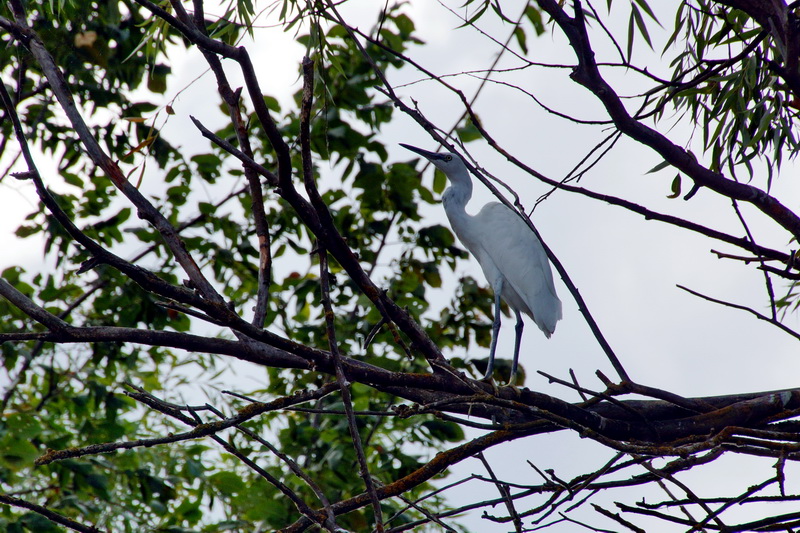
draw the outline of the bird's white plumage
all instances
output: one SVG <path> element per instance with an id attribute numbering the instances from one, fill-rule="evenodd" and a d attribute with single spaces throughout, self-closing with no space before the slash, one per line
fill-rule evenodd
<path id="1" fill-rule="evenodd" d="M 487 377 L 491 376 L 500 321 L 499 302 L 500 296 L 514 310 L 517 317 L 517 332 L 511 382 L 516 372 L 522 328 L 521 312 L 529 315 L 548 339 L 562 316 L 562 305 L 556 294 L 550 265 L 545 250 L 536 235 L 517 212 L 498 202 L 487 203 L 474 217 L 466 212 L 466 206 L 472 196 L 472 181 L 465 164 L 457 154 L 445 153 L 438 154 L 403 144 L 407 148 L 425 157 L 445 174 L 451 183 L 443 195 L 443 204 L 451 226 L 459 239 L 478 261 L 495 294 L 495 316 Z"/>
<path id="2" fill-rule="evenodd" d="M 499 279 L 491 279 L 490 276 L 501 277 L 503 281 L 501 296 L 509 306 L 530 316 L 548 339 L 555 330 L 556 323 L 562 316 L 561 303 L 556 295 L 552 274 L 546 253 L 536 236 L 520 217 L 506 206 L 500 203 L 493 202 L 486 205 L 472 218 L 471 223 L 490 237 L 468 247 L 476 257 L 493 289 L 497 286 Z"/>

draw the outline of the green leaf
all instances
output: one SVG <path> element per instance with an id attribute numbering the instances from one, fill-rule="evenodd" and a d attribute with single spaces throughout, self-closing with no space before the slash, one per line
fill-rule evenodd
<path id="1" fill-rule="evenodd" d="M 648 174 L 654 173 L 659 171 L 670 166 L 671 166 L 669 162 L 665 161 L 662 161 L 662 162 L 658 164 L 649 170 L 647 173 Z"/>
<path id="2" fill-rule="evenodd" d="M 528 53 L 527 42 L 527 38 L 524 30 L 521 25 L 517 25 L 514 30 L 513 33 L 523 53 L 526 54 Z"/>
<path id="3" fill-rule="evenodd" d="M 278 114 L 281 110 L 280 105 L 278 100 L 272 96 L 264 95 L 263 99 L 268 109 Z"/>
<path id="4" fill-rule="evenodd" d="M 678 173 L 673 180 L 671 184 L 671 188 L 672 194 L 668 195 L 667 194 L 667 198 L 674 199 L 681 195 L 681 177 Z"/>
<path id="5" fill-rule="evenodd" d="M 636 26 L 648 45 L 651 49 L 653 48 L 650 36 L 645 23 L 638 8 L 637 8 L 636 4 L 631 4 L 632 11 L 632 15 L 636 23 Z"/>
<path id="6" fill-rule="evenodd" d="M 626 57 L 629 62 L 631 60 L 634 41 L 634 26 L 635 24 L 633 11 L 632 11 L 629 18 L 627 33 L 627 42 Z"/>
<path id="7" fill-rule="evenodd" d="M 216 205 L 206 202 L 199 202 L 198 207 L 201 214 L 206 215 L 211 215 L 215 213 L 217 209 Z"/>
<path id="8" fill-rule="evenodd" d="M 645 12 L 649 17 L 659 25 L 663 27 L 654 13 L 650 7 L 646 0 L 634 0 Z"/>
<path id="9" fill-rule="evenodd" d="M 477 140 L 482 139 L 482 135 L 480 131 L 474 123 L 471 118 L 468 118 L 465 123 L 462 127 L 456 129 L 456 132 L 460 140 L 465 143 L 470 142 Z"/>
<path id="10" fill-rule="evenodd" d="M 434 173 L 433 189 L 434 193 L 439 194 L 443 192 L 445 188 L 447 183 L 447 179 L 444 173 L 437 168 Z"/>
<path id="11" fill-rule="evenodd" d="M 26 532 L 47 533 L 63 533 L 63 529 L 45 517 L 36 513 L 31 512 L 25 514 L 21 517 L 19 522 L 24 525 L 24 529 L 15 530 L 21 533 Z"/>
<path id="12" fill-rule="evenodd" d="M 541 11 L 537 8 L 535 4 L 531 2 L 526 6 L 525 11 L 525 15 L 528 19 L 533 27 L 535 31 L 538 36 L 542 35 L 545 31 L 545 27 L 542 18 Z"/>
<path id="13" fill-rule="evenodd" d="M 430 420 L 422 423 L 422 426 L 426 428 L 431 434 L 431 436 L 438 440 L 453 442 L 458 442 L 464 439 L 464 431 L 459 425 L 452 422 L 437 420 Z"/>
<path id="14" fill-rule="evenodd" d="M 406 14 L 400 13 L 392 18 L 400 33 L 405 36 L 410 36 L 414 32 L 415 28 L 415 24 Z"/>
<path id="15" fill-rule="evenodd" d="M 484 0 L 483 4 L 466 22 L 458 27 L 461 28 L 472 25 L 485 13 L 490 4 L 490 0 Z"/>
<path id="16" fill-rule="evenodd" d="M 10 440 L 4 440 L 2 443 L 2 450 L 0 450 L 0 461 L 4 465 L 12 470 L 18 470 L 32 466 L 33 462 L 39 456 L 39 450 L 29 440 L 20 440 L 15 438 Z"/>

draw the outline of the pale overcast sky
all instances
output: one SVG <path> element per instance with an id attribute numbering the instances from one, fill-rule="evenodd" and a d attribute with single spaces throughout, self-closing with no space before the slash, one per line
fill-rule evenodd
<path id="1" fill-rule="evenodd" d="M 725 245 L 617 208 L 558 191 L 536 209 L 532 219 L 546 242 L 564 264 L 617 355 L 635 381 L 690 397 L 796 387 L 800 364 L 797 342 L 781 331 L 742 312 L 705 302 L 678 289 L 675 284 L 767 312 L 763 276 L 751 265 L 716 258 L 709 248 L 742 253 Z M 547 113 L 522 94 L 490 82 L 475 105 L 484 124 L 501 145 L 550 178 L 560 179 L 606 135 L 606 130 L 573 124 Z M 704 189 L 689 201 L 667 198 L 674 172 L 646 173 L 661 160 L 631 140 L 624 140 L 580 181 L 584 187 L 630 199 L 658 211 L 671 213 L 738 235 L 745 234 L 727 203 Z M 536 368 L 567 380 L 572 368 L 585 387 L 603 389 L 593 373 L 599 369 L 612 378 L 616 377 L 563 284 L 557 279 L 557 290 L 564 304 L 564 317 L 549 341 L 528 321 L 520 360 L 527 370 L 527 387 L 575 401 L 573 394 L 535 374 Z M 490 67 L 498 50 L 491 41 L 458 26 L 462 23 L 437 2 L 414 2 L 406 7 L 425 43 L 407 52 L 419 63 L 438 74 L 456 74 Z M 553 468 L 562 480 L 599 467 L 613 454 L 572 433 L 525 439 L 487 453 L 500 478 L 530 485 L 542 482 L 527 461 L 542 469 Z M 201 55 L 176 51 L 169 56 L 174 72 L 164 102 L 172 101 L 176 112 L 162 134 L 189 149 L 206 144 L 187 117 L 192 113 L 211 128 L 223 118 L 217 111 L 209 112 L 209 94 L 217 94 L 210 74 L 185 87 L 205 69 Z M 257 31 L 258 46 L 250 48 L 261 74 L 262 88 L 288 106 L 298 85 L 298 64 L 304 50 L 278 29 Z M 579 118 L 595 120 L 607 118 L 591 95 L 568 79 L 569 69 L 528 69 L 496 78 L 522 85 L 551 107 Z M 31 240 L 17 241 L 11 234 L 35 205 L 31 184 L 5 179 L 0 186 L 0 248 L 0 265 L 24 264 L 33 270 L 41 264 L 41 247 Z M 424 77 L 409 67 L 387 75 L 405 101 L 415 100 L 423 114 L 446 130 L 463 112 L 456 99 L 432 82 L 411 83 Z M 686 477 L 701 492 L 734 485 L 741 492 L 749 483 L 767 478 L 770 460 L 746 459 L 717 465 Z M 481 142 L 467 145 L 479 164 L 512 186 L 528 209 L 549 188 L 511 166 Z M 394 122 L 380 133 L 395 159 L 408 160 L 413 156 L 396 145 L 401 141 L 434 151 L 436 144 L 415 122 L 397 111 Z M 548 34 L 528 40 L 528 60 L 571 65 L 575 61 L 560 32 L 548 25 Z M 787 247 L 787 235 L 746 205 L 743 209 L 760 243 L 777 248 Z M 371 27 L 383 2 L 360 1 L 342 5 L 342 15 L 356 17 L 362 30 Z M 795 168 L 785 165 L 771 192 L 795 208 L 798 189 Z M 497 497 L 494 486 L 473 481 L 449 495 L 454 503 Z M 475 260 L 463 264 L 439 292 L 443 302 L 450 300 L 457 279 L 465 274 L 484 280 Z M 621 70 L 610 77 L 624 95 L 643 87 L 636 75 Z M 478 512 L 463 521 L 480 532 L 502 532 L 512 528 L 480 520 Z M 500 341 L 499 356 L 510 353 L 513 343 L 513 320 L 506 318 Z M 461 75 L 447 79 L 471 96 L 479 81 L 475 77 Z M 459 465 L 449 480 L 474 473 L 485 474 L 477 459 Z M 670 72 L 659 57 L 638 45 L 652 72 Z M 689 128 L 680 123 L 668 132 L 678 145 L 687 143 Z M 491 194 L 479 184 L 469 210 L 475 213 Z M 484 30 L 504 41 L 509 29 L 480 21 Z M 431 222 L 447 223 L 440 205 L 425 210 Z M 596 47 L 599 61 L 616 59 L 606 44 Z M 592 524 L 612 526 L 587 508 L 585 513 Z M 663 4 L 662 22 L 668 26 L 674 18 Z M 499 67 L 512 67 L 520 63 L 506 55 Z M 488 350 L 475 347 L 468 357 L 485 357 Z M 524 4 L 510 1 L 508 11 L 514 15 Z M 575 525 L 561 525 L 550 531 L 575 531 Z M 664 35 L 652 27 L 654 40 L 663 42 Z M 792 315 L 786 325 L 798 329 L 798 319 Z M 777 294 L 783 294 L 783 281 L 775 280 Z M 627 495 L 629 504 L 644 495 Z M 626 24 L 627 11 L 617 21 Z M 504 507 L 493 511 L 504 516 Z M 432 180 L 430 168 L 424 179 Z"/>

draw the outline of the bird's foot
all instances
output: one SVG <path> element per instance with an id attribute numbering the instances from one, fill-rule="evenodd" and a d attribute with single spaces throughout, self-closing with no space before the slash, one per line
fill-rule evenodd
<path id="1" fill-rule="evenodd" d="M 504 388 L 509 388 L 514 392 L 516 397 L 521 397 L 521 390 L 513 381 L 509 381 L 509 382 L 503 385 L 500 386 Z"/>
<path id="2" fill-rule="evenodd" d="M 489 384 L 492 387 L 494 395 L 497 396 L 499 393 L 499 387 L 498 385 L 493 378 L 492 375 L 485 375 L 480 381 L 480 382 Z"/>

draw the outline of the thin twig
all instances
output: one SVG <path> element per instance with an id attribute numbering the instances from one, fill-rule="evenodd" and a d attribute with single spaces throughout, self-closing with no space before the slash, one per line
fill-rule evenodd
<path id="1" fill-rule="evenodd" d="M 263 446 L 287 465 L 294 475 L 301 479 L 314 493 L 317 497 L 322 505 L 327 519 L 324 525 L 329 531 L 333 532 L 337 531 L 336 517 L 330 509 L 331 505 L 323 490 L 319 486 L 291 457 L 282 452 L 268 441 L 251 430 L 238 424 L 236 429 L 250 438 Z M 217 413 L 219 417 L 225 419 L 221 413 Z"/>
<path id="2" fill-rule="evenodd" d="M 107 533 L 107 530 L 102 530 L 92 526 L 82 524 L 68 517 L 58 513 L 50 509 L 19 498 L 9 496 L 4 494 L 0 494 L 0 504 L 3 504 L 27 510 L 34 512 L 52 522 L 81 533 Z"/>
<path id="3" fill-rule="evenodd" d="M 613 520 L 623 526 L 629 529 L 635 533 L 647 533 L 646 530 L 640 528 L 634 524 L 622 518 L 619 514 L 613 513 L 600 506 L 596 504 L 592 504 L 592 507 L 599 513 L 608 518 Z"/>
<path id="4" fill-rule="evenodd" d="M 266 316 L 270 292 L 272 261 L 270 242 L 269 224 L 265 212 L 261 183 L 253 166 L 243 163 L 242 167 L 249 189 L 251 209 L 258 242 L 259 258 L 257 298 L 251 323 L 258 328 L 263 328 Z M 201 48 L 200 49 L 216 78 L 219 92 L 227 106 L 238 143 L 243 153 L 249 160 L 253 160 L 253 152 L 241 108 L 241 89 L 234 91 L 231 87 L 219 57 L 214 53 Z M 192 26 L 199 31 L 206 33 L 202 7 L 202 2 L 196 0 L 194 17 L 190 18 L 178 3 L 175 10 L 185 25 Z"/>
<path id="5" fill-rule="evenodd" d="M 659 475 L 661 478 L 658 483 L 671 498 L 676 499 L 663 483 L 665 481 L 669 481 L 683 491 L 686 495 L 690 502 L 700 506 L 706 513 L 706 518 L 704 522 L 708 521 L 712 519 L 721 529 L 725 529 L 725 525 L 717 515 L 712 511 L 708 505 L 699 498 L 687 485 L 670 474 L 666 474 L 654 468 L 648 460 L 642 463 L 643 467 L 652 473 Z M 679 507 L 690 520 L 695 520 L 690 513 L 686 506 Z"/>
<path id="6" fill-rule="evenodd" d="M 777 327 L 786 333 L 799 340 L 800 340 L 800 333 L 796 332 L 783 324 L 775 318 L 768 317 L 749 307 L 721 300 L 705 295 L 681 285 L 677 285 L 677 287 L 691 294 L 711 302 L 736 309 L 742 310 L 750 313 L 759 319 L 767 322 Z"/>
<path id="7" fill-rule="evenodd" d="M 777 308 L 774 291 L 771 278 L 769 273 L 766 269 L 761 269 L 764 276 L 765 285 L 770 302 L 771 316 L 772 320 L 777 320 Z M 737 200 L 732 200 L 732 206 L 746 233 L 748 239 L 755 244 L 755 239 L 744 216 L 739 208 Z M 764 259 L 759 257 L 759 260 L 763 265 Z"/>
<path id="8" fill-rule="evenodd" d="M 336 378 L 342 396 L 342 400 L 345 410 L 351 437 L 359 464 L 359 475 L 363 479 L 371 501 L 375 524 L 375 529 L 380 533 L 384 531 L 380 500 L 370 473 L 368 463 L 364 452 L 353 409 L 350 391 L 350 384 L 347 380 L 341 362 L 335 333 L 334 318 L 330 300 L 330 287 L 326 250 L 318 245 L 318 253 L 320 260 L 320 265 L 322 293 L 322 300 L 326 321 L 326 329 L 330 350 L 336 371 Z"/>
<path id="9" fill-rule="evenodd" d="M 503 483 L 498 479 L 490 465 L 486 459 L 484 454 L 482 452 L 475 455 L 480 460 L 490 477 L 492 482 L 500 493 L 503 499 L 517 533 L 522 533 L 522 522 L 517 512 L 512 499 L 510 497 L 510 492 L 508 486 Z"/>
<path id="10" fill-rule="evenodd" d="M 385 530 L 383 522 L 380 501 L 372 479 L 353 410 L 350 388 L 341 362 L 330 295 L 330 275 L 328 267 L 327 251 L 322 243 L 317 243 L 317 253 L 319 258 L 321 291 L 328 343 L 334 366 L 337 383 L 339 387 L 351 437 L 359 465 L 359 474 L 364 482 L 371 501 L 376 531 L 381 533 Z M 304 57 L 303 64 L 303 95 L 301 104 L 300 127 L 300 138 L 303 172 L 303 182 L 314 206 L 322 203 L 314 181 L 310 139 L 310 118 L 313 99 L 314 73 L 313 61 Z M 327 209 L 324 214 L 320 212 L 320 216 L 327 215 Z M 330 505 L 326 509 L 330 512 Z"/>
<path id="11" fill-rule="evenodd" d="M 50 450 L 35 460 L 37 465 L 43 465 L 66 459 L 111 452 L 122 449 L 133 449 L 141 447 L 147 447 L 201 438 L 215 434 L 254 418 L 262 414 L 309 401 L 328 395 L 336 389 L 335 384 L 327 384 L 315 390 L 302 392 L 291 396 L 279 398 L 267 403 L 251 404 L 241 409 L 235 414 L 221 421 L 195 426 L 192 430 L 181 433 L 158 437 L 119 442 L 100 443 L 78 448 L 70 448 L 62 450 Z M 132 394 L 128 393 L 130 397 L 139 398 Z M 174 409 L 165 412 L 172 414 Z"/>

